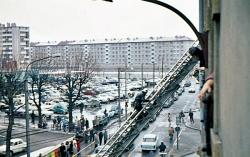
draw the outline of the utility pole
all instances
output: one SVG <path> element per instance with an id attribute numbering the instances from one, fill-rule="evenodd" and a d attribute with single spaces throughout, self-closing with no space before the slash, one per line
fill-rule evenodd
<path id="1" fill-rule="evenodd" d="M 142 90 L 143 88 L 143 63 L 141 63 L 141 76 L 142 86 Z"/>
<path id="2" fill-rule="evenodd" d="M 119 128 L 121 125 L 121 108 L 120 95 L 120 68 L 118 68 L 118 107 L 119 113 L 118 111 L 119 121 Z"/>
<path id="3" fill-rule="evenodd" d="M 164 69 L 163 71 L 164 67 L 163 65 L 164 59 L 165 56 L 163 54 L 161 66 L 161 70 L 162 74 L 161 77 L 162 79 L 164 74 L 163 73 Z"/>
<path id="4" fill-rule="evenodd" d="M 153 61 L 153 85 L 154 87 L 155 79 L 155 63 Z"/>

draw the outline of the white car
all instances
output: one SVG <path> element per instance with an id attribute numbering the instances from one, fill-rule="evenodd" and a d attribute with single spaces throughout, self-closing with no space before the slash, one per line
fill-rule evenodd
<path id="1" fill-rule="evenodd" d="M 195 93 L 195 88 L 194 87 L 190 87 L 188 91 L 190 93 Z"/>
<path id="2" fill-rule="evenodd" d="M 25 143 L 22 139 L 18 138 L 14 138 L 16 139 L 11 139 L 10 144 L 11 157 L 12 155 L 13 157 L 13 154 L 21 152 L 26 151 L 26 145 L 27 147 L 26 141 Z M 2 145 L 0 147 L 0 154 L 1 154 L 5 155 L 6 153 L 6 144 Z"/>
<path id="3" fill-rule="evenodd" d="M 151 150 L 156 151 L 158 146 L 158 136 L 154 134 L 148 134 L 144 135 L 141 145 L 141 149 L 144 150 Z"/>

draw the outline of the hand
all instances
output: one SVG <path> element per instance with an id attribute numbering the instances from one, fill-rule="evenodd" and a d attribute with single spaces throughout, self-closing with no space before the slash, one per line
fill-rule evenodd
<path id="1" fill-rule="evenodd" d="M 213 88 L 214 80 L 212 79 L 208 79 L 210 80 L 207 80 L 203 86 L 203 87 L 200 92 L 198 96 L 198 97 L 201 101 L 205 96 L 205 95 L 208 91 L 210 93 L 211 92 Z"/>

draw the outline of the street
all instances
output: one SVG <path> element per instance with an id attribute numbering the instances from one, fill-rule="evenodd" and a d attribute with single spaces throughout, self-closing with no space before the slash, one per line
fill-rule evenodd
<path id="1" fill-rule="evenodd" d="M 145 151 L 145 152 L 141 150 L 140 145 L 142 143 L 142 139 L 145 134 L 152 133 L 157 135 L 159 140 L 158 139 L 158 144 L 163 141 L 164 143 L 167 147 L 167 152 L 169 152 L 173 146 L 170 144 L 168 134 L 168 129 L 169 123 L 167 119 L 167 114 L 171 112 L 171 126 L 176 127 L 175 120 L 175 118 L 179 113 L 182 109 L 185 112 L 189 110 L 190 108 L 194 109 L 193 107 L 195 104 L 197 97 L 198 89 L 198 85 L 196 85 L 196 93 L 190 93 L 188 92 L 188 88 L 185 88 L 185 92 L 181 95 L 177 101 L 175 101 L 173 105 L 169 108 L 163 108 L 163 110 L 154 122 L 150 124 L 149 128 L 144 131 L 141 132 L 134 142 L 134 147 L 129 151 L 123 154 L 123 157 L 131 156 L 132 157 L 142 157 L 140 156 L 146 157 L 150 157 L 159 156 L 159 150 L 155 151 L 156 152 L 150 151 Z M 181 129 L 180 134 L 185 129 L 185 125 L 181 125 Z M 174 138 L 174 147 L 176 144 L 176 133 L 175 131 Z M 188 117 L 188 115 L 186 112 L 186 117 Z M 189 139 L 192 138 L 191 136 Z M 182 140 L 181 137 L 180 140 Z"/>

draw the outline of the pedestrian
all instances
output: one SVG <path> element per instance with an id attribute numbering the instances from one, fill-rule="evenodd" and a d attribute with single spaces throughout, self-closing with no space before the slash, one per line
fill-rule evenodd
<path id="1" fill-rule="evenodd" d="M 100 145 L 102 145 L 103 133 L 101 130 L 99 133 L 99 137 Z"/>
<path id="2" fill-rule="evenodd" d="M 60 149 L 59 147 L 61 157 L 66 157 L 66 145 L 65 147 L 64 143 L 61 143 Z"/>
<path id="3" fill-rule="evenodd" d="M 53 129 L 57 128 L 56 127 L 56 125 L 57 121 L 56 118 L 53 118 Z"/>
<path id="4" fill-rule="evenodd" d="M 191 108 L 189 111 L 190 122 L 193 123 L 194 123 L 193 114 L 193 112 Z"/>
<path id="5" fill-rule="evenodd" d="M 106 129 L 105 128 L 103 136 L 104 138 L 104 146 L 107 142 L 108 138 L 108 134 Z"/>
<path id="6" fill-rule="evenodd" d="M 31 116 L 32 123 L 34 126 L 35 122 L 35 116 L 34 111 L 32 111 Z"/>
<path id="7" fill-rule="evenodd" d="M 87 118 L 86 117 L 85 124 L 87 130 L 89 127 L 89 122 Z"/>
<path id="8" fill-rule="evenodd" d="M 106 118 L 108 116 L 106 108 L 105 107 L 104 114 Z"/>
<path id="9" fill-rule="evenodd" d="M 94 141 L 94 133 L 93 129 L 90 129 L 90 142 Z"/>
<path id="10" fill-rule="evenodd" d="M 163 141 L 162 141 L 159 147 L 159 152 L 165 152 L 166 148 L 166 146 Z"/>
<path id="11" fill-rule="evenodd" d="M 77 137 L 76 142 L 77 153 L 78 152 L 79 152 L 81 148 L 80 143 L 80 141 Z"/>
<path id="12" fill-rule="evenodd" d="M 174 128 L 173 127 L 169 127 L 168 132 L 169 134 L 169 138 L 171 140 L 169 140 L 171 144 L 173 142 L 174 130 Z"/>
<path id="13" fill-rule="evenodd" d="M 168 113 L 168 122 L 171 123 L 171 113 Z"/>
<path id="14" fill-rule="evenodd" d="M 73 155 L 73 148 L 74 150 L 73 140 L 71 141 L 70 142 L 68 150 L 70 157 Z"/>
<path id="15" fill-rule="evenodd" d="M 61 130 L 61 117 L 59 116 L 57 116 L 57 130 Z"/>
<path id="16" fill-rule="evenodd" d="M 99 144 L 100 142 L 99 139 L 99 135 L 98 137 L 97 132 L 94 136 L 95 145 L 95 149 Z"/>
<path id="17" fill-rule="evenodd" d="M 181 112 L 179 114 L 179 118 L 182 119 L 182 123 L 184 123 L 184 119 L 185 115 L 182 109 Z"/>
<path id="18" fill-rule="evenodd" d="M 70 152 L 69 154 L 70 147 L 69 142 L 70 141 L 67 141 L 65 142 L 66 152 L 66 157 L 69 157 Z"/>
<path id="19" fill-rule="evenodd" d="M 82 114 L 80 122 L 81 124 L 81 130 L 84 130 L 85 122 L 84 116 Z"/>

